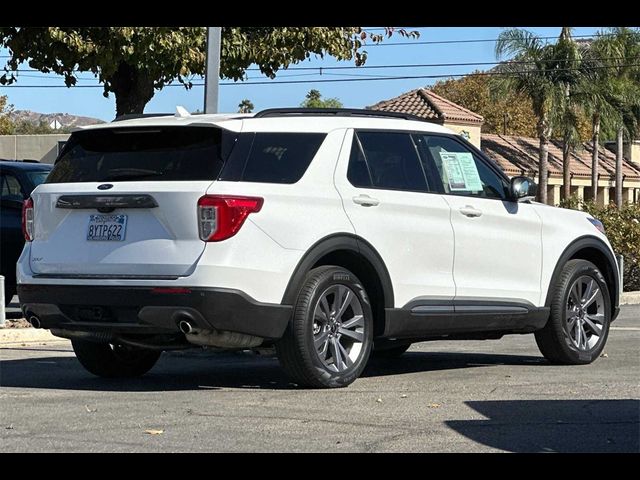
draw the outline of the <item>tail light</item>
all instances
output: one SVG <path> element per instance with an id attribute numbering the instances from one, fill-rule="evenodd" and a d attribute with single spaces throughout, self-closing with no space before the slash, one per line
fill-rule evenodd
<path id="1" fill-rule="evenodd" d="M 32 198 L 28 198 L 28 199 L 24 201 L 22 211 L 22 229 L 24 237 L 26 241 L 32 241 L 34 236 L 34 207 Z"/>
<path id="2" fill-rule="evenodd" d="M 255 213 L 260 211 L 264 202 L 263 198 L 257 197 L 253 197 L 218 195 L 208 195 L 200 198 L 198 202 L 198 215 L 199 235 L 202 240 L 206 242 L 212 242 L 225 240 L 235 235 L 239 230 L 250 213 Z"/>

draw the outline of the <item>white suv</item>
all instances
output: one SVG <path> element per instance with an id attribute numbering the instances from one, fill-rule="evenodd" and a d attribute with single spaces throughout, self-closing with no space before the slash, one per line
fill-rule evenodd
<path id="1" fill-rule="evenodd" d="M 31 324 L 72 340 L 79 361 L 93 374 L 108 377 L 142 375 L 154 365 L 162 350 L 200 345 L 229 349 L 275 348 L 283 367 L 297 384 L 314 387 L 344 387 L 360 376 L 371 354 L 386 357 L 401 355 L 412 342 L 439 339 L 495 339 L 507 334 L 534 333 L 542 354 L 553 363 L 578 364 L 593 362 L 604 348 L 610 324 L 618 312 L 619 273 L 614 254 L 599 222 L 583 213 L 531 202 L 537 186 L 524 176 L 510 179 L 475 147 L 446 128 L 409 116 L 376 111 L 273 109 L 253 115 L 142 116 L 84 128 L 71 135 L 45 184 L 36 188 L 25 205 L 23 216 L 26 244 L 17 267 L 18 291 L 24 314 Z"/>

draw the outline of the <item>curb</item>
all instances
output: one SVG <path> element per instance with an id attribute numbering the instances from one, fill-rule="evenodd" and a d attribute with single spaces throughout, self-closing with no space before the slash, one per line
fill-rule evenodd
<path id="1" fill-rule="evenodd" d="M 620 305 L 629 305 L 640 304 L 640 291 L 635 291 L 633 292 L 623 292 L 620 299 Z"/>
<path id="2" fill-rule="evenodd" d="M 50 330 L 29 328 L 0 328 L 0 346 L 8 346 L 16 344 L 51 342 L 67 342 L 69 341 L 53 335 L 48 331 Z"/>

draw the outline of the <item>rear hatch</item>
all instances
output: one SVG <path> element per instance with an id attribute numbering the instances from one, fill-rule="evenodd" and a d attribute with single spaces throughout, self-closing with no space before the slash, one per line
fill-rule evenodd
<path id="1" fill-rule="evenodd" d="M 72 134 L 47 180 L 32 193 L 34 205 L 34 236 L 31 247 L 30 265 L 35 274 L 63 277 L 88 278 L 171 278 L 190 275 L 205 247 L 205 243 L 198 237 L 197 201 L 217 177 L 235 141 L 236 133 L 211 126 L 181 126 L 176 127 L 119 127 L 80 131 Z"/>

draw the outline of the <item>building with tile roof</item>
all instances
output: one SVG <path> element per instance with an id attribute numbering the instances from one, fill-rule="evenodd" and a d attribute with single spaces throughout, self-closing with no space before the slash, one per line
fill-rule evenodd
<path id="1" fill-rule="evenodd" d="M 481 128 L 484 121 L 483 117 L 434 93 L 430 89 L 421 88 L 410 91 L 392 99 L 379 102 L 367 108 L 370 109 L 413 114 L 445 126 L 464 136 L 479 148 L 481 137 Z"/>
<path id="2" fill-rule="evenodd" d="M 481 150 L 493 160 L 510 176 L 525 175 L 537 178 L 538 148 L 539 142 L 537 138 L 491 134 L 482 134 Z M 591 167 L 593 147 L 590 142 L 585 142 L 571 155 L 571 192 L 581 198 L 591 199 Z M 607 204 L 615 199 L 615 153 L 601 146 L 598 151 L 599 168 L 599 180 L 598 203 Z M 561 197 L 561 189 L 563 182 L 562 141 L 552 140 L 549 145 L 549 180 L 548 203 L 559 204 Z M 623 201 L 640 202 L 640 166 L 624 158 L 623 163 Z"/>
<path id="3" fill-rule="evenodd" d="M 538 174 L 537 169 L 539 140 L 535 138 L 481 133 L 481 128 L 484 122 L 483 117 L 434 93 L 426 88 L 420 88 L 405 93 L 394 98 L 376 103 L 368 108 L 378 110 L 406 113 L 415 115 L 445 126 L 464 136 L 491 158 L 510 176 L 519 175 L 527 175 L 537 180 Z M 581 198 L 591 199 L 591 157 L 593 149 L 589 141 L 580 146 L 571 157 L 571 192 Z M 636 141 L 625 147 L 623 166 L 623 200 L 630 202 L 640 202 L 640 142 Z M 611 150 L 601 146 L 598 153 L 599 163 L 598 203 L 607 204 L 615 199 L 615 144 Z M 552 140 L 549 147 L 548 203 L 557 205 L 560 201 L 563 182 L 562 145 L 560 141 Z"/>

